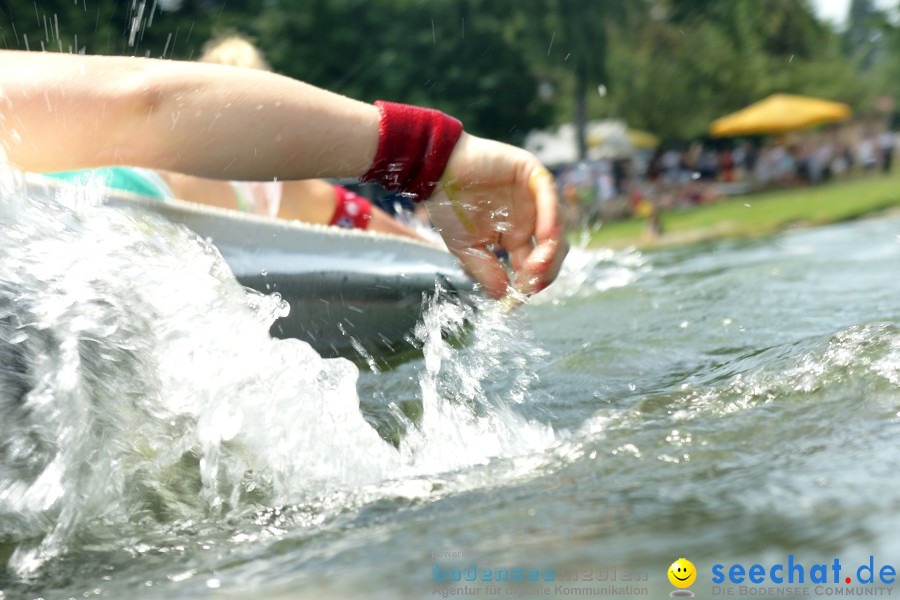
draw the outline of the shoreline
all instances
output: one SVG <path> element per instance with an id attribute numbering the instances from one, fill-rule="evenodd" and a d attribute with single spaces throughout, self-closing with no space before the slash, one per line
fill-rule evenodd
<path id="1" fill-rule="evenodd" d="M 900 213 L 900 172 L 887 175 L 874 175 L 810 187 L 771 191 L 736 197 L 682 210 L 672 210 L 661 213 L 660 218 L 663 233 L 652 237 L 647 230 L 647 219 L 635 218 L 603 224 L 590 233 L 587 247 L 620 249 L 630 247 L 646 250 L 658 249 L 726 239 L 758 237 L 796 228 L 814 227 L 870 217 Z M 586 230 L 582 229 L 573 231 L 572 240 L 576 239 Z"/>

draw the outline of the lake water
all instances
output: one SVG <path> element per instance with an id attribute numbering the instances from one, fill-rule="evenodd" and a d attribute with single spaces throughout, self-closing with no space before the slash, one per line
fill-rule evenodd
<path id="1" fill-rule="evenodd" d="M 900 217 L 890 216 L 746 241 L 728 241 L 657 252 L 573 250 L 558 284 L 511 314 L 487 303 L 476 312 L 438 297 L 417 332 L 425 356 L 381 373 L 360 372 L 346 360 L 323 360 L 301 342 L 269 340 L 267 326 L 284 308 L 277 299 L 243 292 L 211 249 L 189 234 L 151 218 L 91 206 L 92 191 L 54 203 L 23 199 L 14 174 L 0 176 L 0 431 L 0 598 L 277 598 L 584 597 L 669 597 L 668 566 L 680 556 L 691 560 L 700 572 L 691 588 L 700 598 L 729 592 L 713 584 L 713 566 L 787 564 L 841 563 L 855 582 L 859 565 L 900 565 Z M 486 569 L 521 569 L 553 582 L 485 582 Z M 465 344 L 444 341 L 462 332 Z"/>

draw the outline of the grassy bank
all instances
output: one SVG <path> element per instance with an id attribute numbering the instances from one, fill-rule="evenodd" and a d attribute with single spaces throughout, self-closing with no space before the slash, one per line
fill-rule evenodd
<path id="1" fill-rule="evenodd" d="M 648 235 L 646 219 L 631 219 L 603 224 L 591 237 L 590 246 L 616 247 L 635 246 L 643 248 L 661 247 L 731 237 L 745 237 L 775 232 L 791 226 L 813 226 L 854 219 L 871 213 L 900 207 L 900 172 L 885 176 L 880 175 L 812 187 L 775 191 L 737 197 L 703 206 L 666 212 L 661 215 L 662 234 L 654 239 Z"/>

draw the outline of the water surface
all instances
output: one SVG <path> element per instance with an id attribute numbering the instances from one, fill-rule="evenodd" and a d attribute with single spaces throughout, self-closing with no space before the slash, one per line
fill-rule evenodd
<path id="1" fill-rule="evenodd" d="M 700 570 L 694 591 L 708 597 L 712 564 L 834 560 L 861 565 L 873 554 L 878 561 L 900 567 L 900 218 L 892 216 L 738 242 L 729 241 L 645 254 L 629 251 L 573 250 L 559 283 L 513 314 L 486 303 L 477 312 L 438 297 L 417 332 L 425 356 L 385 372 L 360 372 L 347 361 L 322 359 L 301 342 L 270 340 L 267 325 L 285 309 L 278 298 L 246 293 L 232 279 L 214 251 L 194 236 L 151 217 L 94 207 L 91 190 L 52 202 L 26 201 L 14 175 L 4 174 L 0 215 L 0 598 L 427 598 L 459 586 L 433 582 L 442 568 L 553 568 L 570 592 L 535 594 L 537 584 L 501 585 L 501 595 L 570 596 L 572 586 L 612 586 L 606 597 L 667 597 L 666 569 L 678 556 L 688 557 Z M 474 320 L 465 345 L 444 340 Z"/>

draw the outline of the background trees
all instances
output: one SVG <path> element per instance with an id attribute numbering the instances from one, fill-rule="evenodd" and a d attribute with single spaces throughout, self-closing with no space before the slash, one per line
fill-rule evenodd
<path id="1" fill-rule="evenodd" d="M 0 48 L 135 55 L 183 59 L 194 58 L 211 35 L 231 29 L 254 37 L 277 71 L 365 100 L 382 98 L 434 106 L 459 116 L 472 132 L 518 142 L 528 130 L 557 123 L 615 116 L 672 142 L 703 136 L 711 120 L 777 91 L 821 96 L 850 103 L 858 112 L 881 108 L 900 92 L 900 30 L 871 0 L 853 0 L 845 32 L 817 20 L 807 0 L 523 0 L 512 2 L 482 0 L 6 0 L 0 10 Z"/>

